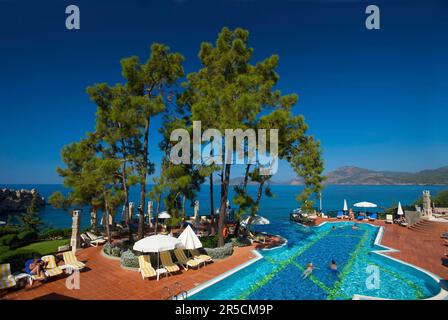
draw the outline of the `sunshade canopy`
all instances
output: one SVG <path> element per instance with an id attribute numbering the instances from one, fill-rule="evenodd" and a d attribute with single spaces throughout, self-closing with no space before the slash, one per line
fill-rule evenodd
<path id="1" fill-rule="evenodd" d="M 373 208 L 377 207 L 377 205 L 373 203 L 364 201 L 365 202 L 359 202 L 354 204 L 355 207 L 368 208 Z"/>
<path id="2" fill-rule="evenodd" d="M 348 209 L 347 202 L 345 198 L 344 200 L 343 211 L 347 211 Z"/>
<path id="3" fill-rule="evenodd" d="M 166 211 L 164 211 L 162 212 L 158 215 L 159 220 L 160 219 L 167 219 L 171 218 L 171 215 Z"/>
<path id="4" fill-rule="evenodd" d="M 399 215 L 403 215 L 404 213 L 400 202 L 398 202 L 398 207 L 397 214 Z"/>
<path id="5" fill-rule="evenodd" d="M 190 225 L 188 225 L 178 238 L 181 242 L 184 248 L 189 250 L 192 249 L 202 248 L 202 243 L 194 232 Z"/>
<path id="6" fill-rule="evenodd" d="M 155 235 L 147 237 L 136 242 L 133 247 L 133 250 L 141 252 L 161 252 L 171 250 L 173 250 L 182 244 L 180 240 L 174 237 L 166 235 L 162 235 L 158 234 L 160 235 Z"/>

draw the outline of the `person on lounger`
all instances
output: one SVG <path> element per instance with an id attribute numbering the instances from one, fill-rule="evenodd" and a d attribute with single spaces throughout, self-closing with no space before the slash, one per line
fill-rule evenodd
<path id="1" fill-rule="evenodd" d="M 47 263 L 40 259 L 34 258 L 36 259 L 31 259 L 26 262 L 25 265 L 25 269 L 28 274 L 37 276 L 37 277 L 46 279 L 46 275 L 44 271 Z"/>
<path id="2" fill-rule="evenodd" d="M 313 263 L 311 262 L 309 262 L 306 269 L 305 270 L 302 275 L 303 280 L 304 279 L 308 277 L 312 272 L 314 268 Z"/>

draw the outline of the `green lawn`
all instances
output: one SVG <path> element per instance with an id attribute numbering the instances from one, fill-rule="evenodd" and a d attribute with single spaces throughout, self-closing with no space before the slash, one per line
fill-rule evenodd
<path id="1" fill-rule="evenodd" d="M 36 242 L 16 249 L 14 250 L 31 250 L 37 252 L 42 255 L 45 255 L 57 252 L 58 247 L 61 246 L 65 245 L 69 243 L 69 239 L 63 239 L 61 240 L 53 240 Z"/>

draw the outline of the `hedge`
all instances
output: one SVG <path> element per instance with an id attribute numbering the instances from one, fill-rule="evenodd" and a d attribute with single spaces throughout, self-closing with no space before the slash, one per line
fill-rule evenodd
<path id="1" fill-rule="evenodd" d="M 0 264 L 9 263 L 11 268 L 11 272 L 18 272 L 22 271 L 25 267 L 25 265 L 24 265 L 27 260 L 32 259 L 36 257 L 40 257 L 39 253 L 35 251 L 29 250 L 24 250 L 18 249 L 20 250 L 12 251 L 5 252 L 1 254 L 0 255 Z"/>
<path id="2" fill-rule="evenodd" d="M 0 245 L 2 245 L 10 247 L 14 246 L 18 241 L 17 235 L 15 234 L 9 234 L 2 236 L 0 239 Z"/>

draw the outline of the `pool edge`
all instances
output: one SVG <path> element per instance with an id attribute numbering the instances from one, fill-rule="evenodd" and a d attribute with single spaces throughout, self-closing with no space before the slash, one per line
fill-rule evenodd
<path id="1" fill-rule="evenodd" d="M 192 296 L 205 289 L 221 281 L 239 271 L 258 261 L 264 257 L 255 249 L 251 250 L 251 251 L 255 256 L 255 258 L 249 260 L 225 272 L 220 275 L 209 280 L 201 284 L 194 288 L 187 291 L 187 299 Z M 183 297 L 182 299 L 178 299 L 180 300 L 184 300 Z"/>

